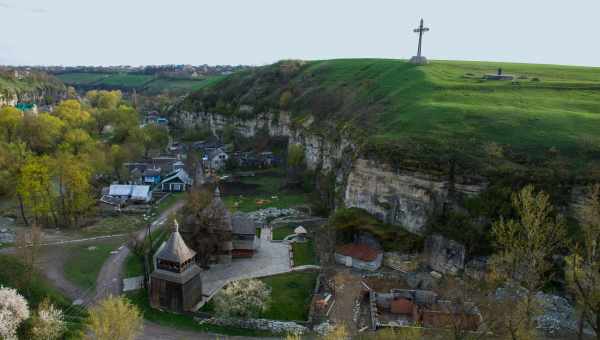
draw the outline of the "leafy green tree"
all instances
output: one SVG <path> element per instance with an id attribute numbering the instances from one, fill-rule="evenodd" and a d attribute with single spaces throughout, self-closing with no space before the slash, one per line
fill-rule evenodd
<path id="1" fill-rule="evenodd" d="M 567 258 L 567 266 L 566 275 L 568 286 L 574 294 L 581 313 L 580 329 L 579 330 L 581 335 L 584 321 L 592 327 L 596 334 L 596 338 L 600 340 L 600 184 L 595 184 L 589 191 L 581 211 L 583 238 L 582 242 L 573 247 L 573 254 Z"/>
<path id="2" fill-rule="evenodd" d="M 93 122 L 91 114 L 87 111 L 83 110 L 80 102 L 76 100 L 70 99 L 61 102 L 56 108 L 54 112 L 56 116 L 65 122 L 69 127 L 74 128 L 82 128 L 89 127 Z"/>
<path id="3" fill-rule="evenodd" d="M 64 141 L 62 145 L 63 149 L 67 150 L 73 154 L 77 156 L 81 153 L 89 153 L 94 150 L 95 142 L 93 139 L 85 130 L 81 129 L 73 129 L 66 132 L 64 137 Z"/>
<path id="4" fill-rule="evenodd" d="M 520 297 L 517 302 L 520 307 L 512 310 L 519 313 L 513 318 L 514 322 L 506 325 L 509 329 L 510 339 L 522 339 L 529 338 L 535 328 L 534 320 L 539 311 L 536 301 L 535 294 L 549 279 L 549 274 L 552 268 L 551 256 L 555 254 L 561 247 L 565 246 L 566 234 L 566 229 L 563 219 L 554 211 L 549 195 L 543 192 L 536 192 L 532 185 L 528 185 L 512 196 L 512 203 L 518 217 L 514 219 L 506 220 L 502 218 L 493 224 L 492 230 L 499 252 L 492 259 L 494 274 L 499 280 L 504 280 L 514 284 L 508 287 L 521 286 L 526 289 L 524 293 L 515 288 L 512 295 Z"/>
<path id="5" fill-rule="evenodd" d="M 16 195 L 19 205 L 19 211 L 24 223 L 28 226 L 29 222 L 25 213 L 23 199 L 21 195 L 16 192 L 15 179 L 20 178 L 23 167 L 29 157 L 31 157 L 31 152 L 24 143 L 12 143 L 5 145 L 0 145 L 0 191 L 9 196 Z"/>
<path id="6" fill-rule="evenodd" d="M 19 136 L 33 151 L 40 153 L 46 153 L 55 149 L 62 136 L 65 123 L 59 118 L 46 113 L 42 113 L 36 116 L 30 115 L 26 115 L 21 126 Z"/>
<path id="7" fill-rule="evenodd" d="M 22 121 L 23 117 L 23 112 L 15 108 L 6 106 L 6 107 L 0 108 L 0 130 L 2 130 L 2 135 L 4 139 L 7 143 L 11 143 L 16 137 L 17 131 L 19 126 Z"/>
<path id="8" fill-rule="evenodd" d="M 58 228 L 58 221 L 54 211 L 53 205 L 55 197 L 52 186 L 51 170 L 49 166 L 50 160 L 48 156 L 29 156 L 25 162 L 21 170 L 20 175 L 17 180 L 17 192 L 22 198 L 25 206 L 27 206 L 38 224 L 48 224 L 51 217 L 56 225 Z"/>
<path id="9" fill-rule="evenodd" d="M 94 202 L 91 194 L 92 190 L 90 181 L 92 172 L 90 166 L 79 158 L 67 153 L 60 153 L 55 160 L 53 172 L 56 178 L 58 185 L 58 206 L 64 225 L 71 226 L 77 226 L 81 217 L 88 213 Z"/>
<path id="10" fill-rule="evenodd" d="M 88 320 L 88 329 L 93 339 L 100 340 L 134 340 L 143 327 L 143 319 L 141 314 L 137 307 L 133 305 L 124 297 L 113 297 L 109 297 L 90 309 Z"/>
<path id="11" fill-rule="evenodd" d="M 122 99 L 122 95 L 121 91 L 117 90 L 111 91 L 102 90 L 98 91 L 97 90 L 93 90 L 86 93 L 86 98 L 92 107 L 103 109 L 116 109 L 118 105 Z"/>

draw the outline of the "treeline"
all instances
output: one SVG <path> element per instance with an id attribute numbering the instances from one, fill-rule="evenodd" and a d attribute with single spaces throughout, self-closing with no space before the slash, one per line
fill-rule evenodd
<path id="1" fill-rule="evenodd" d="M 151 152 L 163 150 L 168 142 L 168 132 L 165 128 L 153 125 L 141 127 L 139 113 L 122 100 L 121 91 L 89 91 L 83 99 L 70 99 L 63 101 L 50 113 L 45 112 L 37 114 L 21 111 L 12 107 L 0 107 L 0 195 L 17 198 L 19 209 L 19 217 L 27 224 L 35 223 L 42 226 L 63 227 L 80 226 L 93 211 L 96 195 L 103 184 L 123 180 L 125 175 L 124 162 L 146 156 Z"/>

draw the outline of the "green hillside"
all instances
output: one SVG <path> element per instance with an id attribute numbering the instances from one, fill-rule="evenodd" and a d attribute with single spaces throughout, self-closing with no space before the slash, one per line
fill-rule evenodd
<path id="1" fill-rule="evenodd" d="M 125 91 L 130 91 L 134 90 L 151 95 L 166 92 L 181 94 L 196 90 L 211 82 L 214 78 L 198 79 L 182 79 L 168 78 L 151 75 L 128 73 L 94 73 L 77 72 L 73 73 L 65 73 L 57 75 L 64 83 L 84 91 L 94 89 L 119 89 Z"/>
<path id="2" fill-rule="evenodd" d="M 400 60 L 356 59 L 301 62 L 288 61 L 231 75 L 222 81 L 190 95 L 183 104 L 184 109 L 214 111 L 229 115 L 248 115 L 247 110 L 238 111 L 240 105 L 251 105 L 254 113 L 281 110 L 290 111 L 295 122 L 302 123 L 310 116 L 315 119 L 309 129 L 334 139 L 341 133 L 350 135 L 359 145 L 363 153 L 383 156 L 400 166 L 447 170 L 449 163 L 457 166 L 461 172 L 535 171 L 555 174 L 559 171 L 588 176 L 600 173 L 600 68 L 593 68 L 544 65 L 472 62 L 435 61 L 425 66 L 416 66 Z M 495 73 L 498 67 L 516 76 L 514 81 L 491 81 L 481 79 L 485 73 Z"/>
<path id="3" fill-rule="evenodd" d="M 55 77 L 41 72 L 31 71 L 26 72 L 20 71 L 18 77 L 15 74 L 13 70 L 4 69 L 0 68 L 0 97 L 8 97 L 17 94 L 24 99 L 35 97 L 44 96 L 47 101 L 51 102 L 65 92 L 65 87 L 63 83 Z"/>

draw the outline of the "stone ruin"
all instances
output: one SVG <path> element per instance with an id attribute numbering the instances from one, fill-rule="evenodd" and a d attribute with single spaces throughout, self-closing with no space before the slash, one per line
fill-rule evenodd
<path id="1" fill-rule="evenodd" d="M 425 242 L 425 254 L 429 261 L 429 266 L 434 270 L 441 273 L 456 275 L 460 270 L 464 269 L 466 250 L 464 245 L 436 234 L 427 238 Z"/>

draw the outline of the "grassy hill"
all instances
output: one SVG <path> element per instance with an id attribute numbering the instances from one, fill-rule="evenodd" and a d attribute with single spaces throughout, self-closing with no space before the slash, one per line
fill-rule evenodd
<path id="1" fill-rule="evenodd" d="M 0 97 L 8 98 L 16 94 L 23 100 L 28 101 L 42 97 L 48 102 L 52 102 L 63 94 L 66 90 L 64 84 L 55 77 L 42 72 L 32 71 L 25 72 L 20 70 L 18 78 L 12 70 L 0 68 Z"/>
<path id="2" fill-rule="evenodd" d="M 56 76 L 66 84 L 82 90 L 99 89 L 120 89 L 126 91 L 132 91 L 134 88 L 136 91 L 152 95 L 164 92 L 170 92 L 178 94 L 187 93 L 191 91 L 200 89 L 205 85 L 211 82 L 214 78 L 198 79 L 183 79 L 167 78 L 150 75 L 127 73 L 93 73 L 77 72 L 75 73 L 63 73 Z"/>
<path id="3" fill-rule="evenodd" d="M 600 68 L 504 63 L 435 61 L 425 66 L 415 66 L 401 60 L 354 59 L 350 60 L 300 61 L 287 61 L 234 74 L 189 96 L 183 104 L 184 110 L 206 109 L 229 115 L 248 115 L 247 110 L 239 110 L 239 105 L 251 105 L 254 113 L 283 110 L 290 111 L 296 123 L 306 122 L 309 116 L 315 119 L 310 129 L 325 136 L 350 135 L 359 145 L 363 153 L 383 156 L 400 166 L 447 170 L 451 163 L 464 173 L 473 172 L 535 171 L 550 174 L 564 173 L 590 176 L 600 174 Z M 491 81 L 481 79 L 485 73 L 495 73 L 498 67 L 516 76 L 514 81 Z"/>

